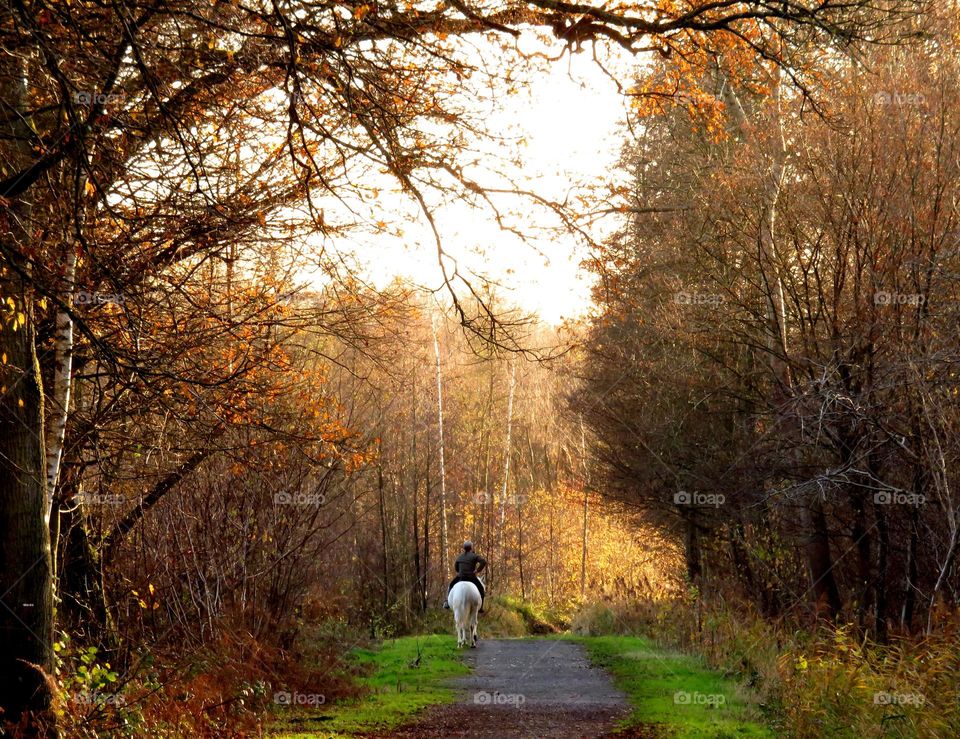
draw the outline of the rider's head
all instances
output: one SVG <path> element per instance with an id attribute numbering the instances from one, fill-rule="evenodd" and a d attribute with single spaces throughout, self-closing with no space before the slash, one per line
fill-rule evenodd
<path id="1" fill-rule="evenodd" d="M 468 552 L 472 550 L 473 548 L 473 543 L 470 541 L 465 541 L 463 545 L 463 549 Z"/>

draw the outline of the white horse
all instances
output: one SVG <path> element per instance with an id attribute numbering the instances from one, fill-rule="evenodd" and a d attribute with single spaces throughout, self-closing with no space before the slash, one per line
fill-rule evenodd
<path id="1" fill-rule="evenodd" d="M 457 634 L 457 647 L 463 647 L 469 642 L 471 648 L 476 647 L 477 639 L 477 627 L 478 615 L 482 602 L 479 590 L 474 583 L 462 581 L 455 584 L 449 593 L 448 602 L 453 612 Z"/>

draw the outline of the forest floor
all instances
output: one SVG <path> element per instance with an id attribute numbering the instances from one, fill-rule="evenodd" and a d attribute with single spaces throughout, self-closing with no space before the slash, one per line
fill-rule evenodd
<path id="1" fill-rule="evenodd" d="M 773 737 L 762 724 L 748 694 L 731 679 L 707 669 L 694 657 L 660 649 L 640 637 L 572 637 L 481 640 L 477 649 L 456 653 L 451 636 L 433 636 L 391 640 L 379 651 L 365 651 L 361 658 L 376 667 L 368 679 L 371 695 L 358 703 L 335 707 L 331 712 L 293 717 L 279 735 L 291 739 L 326 739 L 330 737 L 402 738 L 473 737 L 480 739 L 560 739 L 590 737 L 652 738 Z"/>

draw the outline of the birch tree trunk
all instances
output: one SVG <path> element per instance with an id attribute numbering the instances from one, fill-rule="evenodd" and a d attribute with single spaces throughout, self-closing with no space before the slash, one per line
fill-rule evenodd
<path id="1" fill-rule="evenodd" d="M 585 596 L 586 570 L 588 547 L 589 486 L 590 480 L 586 456 L 585 432 L 582 415 L 580 419 L 581 443 L 581 452 L 583 459 L 583 470 L 584 474 L 583 497 L 582 530 L 581 573 L 580 595 L 582 601 Z"/>
<path id="2" fill-rule="evenodd" d="M 73 320 L 66 311 L 61 310 L 57 312 L 54 340 L 55 361 L 53 382 L 49 396 L 52 400 L 52 407 L 48 415 L 46 443 L 47 510 L 46 515 L 49 521 L 62 458 L 63 447 L 71 394 L 71 384 L 73 345 Z M 66 305 L 70 305 L 75 288 L 75 275 L 77 256 L 74 244 L 68 242 L 65 263 L 65 271 L 59 299 Z"/>
<path id="3" fill-rule="evenodd" d="M 439 446 L 440 482 L 440 506 L 441 528 L 440 536 L 441 562 L 446 565 L 445 559 L 448 554 L 448 529 L 446 500 L 445 467 L 444 423 L 443 408 L 441 360 L 436 319 L 434 315 L 432 322 L 436 368 L 437 402 Z"/>
<path id="4" fill-rule="evenodd" d="M 45 521 L 50 530 L 52 554 L 52 579 L 57 582 L 57 552 L 60 536 L 60 498 L 57 493 L 71 395 L 73 342 L 73 322 L 69 313 L 61 308 L 56 315 L 54 339 L 54 371 L 51 389 L 48 396 L 52 404 L 47 414 L 45 434 L 46 484 L 46 498 Z M 65 305 L 71 305 L 75 287 L 77 256 L 75 243 L 68 237 L 65 245 L 64 272 L 58 298 Z"/>
<path id="5" fill-rule="evenodd" d="M 511 375 L 508 396 L 504 467 L 499 507 L 498 546 L 497 545 L 498 555 L 501 559 L 501 571 L 503 573 L 505 516 L 512 450 L 512 427 L 513 409 L 516 379 L 516 362 L 511 364 Z"/>

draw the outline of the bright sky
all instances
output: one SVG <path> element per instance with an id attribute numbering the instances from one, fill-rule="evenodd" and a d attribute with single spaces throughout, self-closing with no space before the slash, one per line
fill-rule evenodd
<path id="1" fill-rule="evenodd" d="M 526 138 L 526 144 L 503 152 L 510 157 L 520 156 L 524 166 L 503 169 L 526 188 L 561 201 L 574 183 L 593 181 L 610 175 L 618 158 L 623 141 L 624 103 L 614 84 L 593 62 L 588 45 L 581 54 L 565 55 L 545 72 L 538 72 L 534 85 L 516 95 L 497 97 L 497 111 L 484 117 L 492 130 Z M 552 323 L 583 314 L 590 306 L 590 277 L 579 266 L 587 253 L 571 235 L 543 237 L 531 245 L 500 229 L 489 212 L 480 212 L 460 203 L 443 206 L 436 212 L 445 250 L 457 261 L 460 271 L 483 275 L 499 284 L 501 298 Z M 442 284 L 434 242 L 424 222 L 404 229 L 403 239 L 385 235 L 365 244 L 351 255 L 361 266 L 361 274 L 380 288 L 399 275 L 432 289 Z M 616 225 L 611 218 L 597 225 L 595 235 L 607 232 Z M 383 208 L 389 210 L 389 197 L 383 197 Z M 477 102 L 489 111 L 490 100 Z M 535 39 L 523 39 L 530 46 L 538 44 Z"/>

